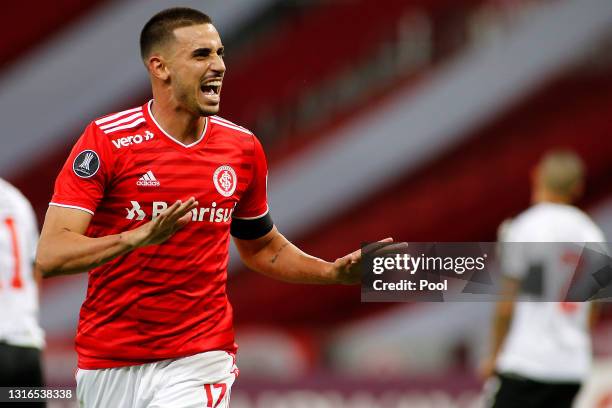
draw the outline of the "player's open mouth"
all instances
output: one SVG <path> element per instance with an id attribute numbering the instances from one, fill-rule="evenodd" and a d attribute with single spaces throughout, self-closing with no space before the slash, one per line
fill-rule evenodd
<path id="1" fill-rule="evenodd" d="M 219 94 L 222 82 L 220 81 L 212 81 L 205 84 L 202 84 L 200 88 L 202 92 L 206 95 L 217 95 Z"/>

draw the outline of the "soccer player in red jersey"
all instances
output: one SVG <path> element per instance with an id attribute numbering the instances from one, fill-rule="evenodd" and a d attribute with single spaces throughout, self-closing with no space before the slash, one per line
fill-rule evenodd
<path id="1" fill-rule="evenodd" d="M 83 407 L 227 407 L 230 391 L 237 370 L 234 364 L 235 345 L 231 309 L 226 292 L 229 235 L 233 236 L 243 262 L 251 269 L 281 280 L 304 283 L 357 283 L 359 279 L 360 249 L 331 263 L 308 255 L 290 243 L 274 226 L 268 210 L 266 194 L 267 164 L 261 144 L 249 130 L 217 116 L 225 70 L 222 42 L 209 17 L 199 11 L 177 7 L 157 13 L 143 28 L 140 40 L 142 58 L 150 76 L 153 99 L 141 106 L 108 115 L 91 122 L 75 145 L 57 179 L 54 194 L 45 219 L 36 261 L 45 277 L 89 271 L 88 293 L 81 309 L 76 342 L 78 356 L 77 393 Z"/>

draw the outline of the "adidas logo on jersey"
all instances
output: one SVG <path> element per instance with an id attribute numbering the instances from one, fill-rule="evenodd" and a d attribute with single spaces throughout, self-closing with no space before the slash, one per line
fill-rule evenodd
<path id="1" fill-rule="evenodd" d="M 160 186 L 160 182 L 156 179 L 153 173 L 149 169 L 144 175 L 140 177 L 136 184 L 138 185 L 136 186 L 147 187 L 156 187 Z"/>

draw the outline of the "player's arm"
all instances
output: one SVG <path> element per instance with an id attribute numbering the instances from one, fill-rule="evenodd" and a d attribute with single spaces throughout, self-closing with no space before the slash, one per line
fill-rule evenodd
<path id="1" fill-rule="evenodd" d="M 274 227 L 267 205 L 267 166 L 263 148 L 257 139 L 253 137 L 253 177 L 247 190 L 240 200 L 233 215 L 230 231 L 243 262 L 251 269 L 271 277 L 288 282 L 328 284 L 335 283 L 351 284 L 360 282 L 361 250 L 355 251 L 333 262 L 327 262 L 305 253 L 290 242 Z M 372 252 L 390 251 L 396 248 L 385 244 L 393 240 L 389 238 L 364 249 Z"/>
<path id="2" fill-rule="evenodd" d="M 601 310 L 601 306 L 596 302 L 590 302 L 589 317 L 588 321 L 589 325 L 589 329 L 592 333 L 594 331 L 596 326 L 599 319 L 600 314 Z"/>
<path id="3" fill-rule="evenodd" d="M 496 304 L 493 316 L 491 332 L 491 351 L 488 359 L 486 359 L 481 369 L 483 378 L 487 378 L 494 374 L 496 360 L 499 353 L 508 333 L 512 319 L 515 301 L 520 285 L 520 280 L 508 277 L 504 277 L 502 283 L 501 298 Z"/>
<path id="4" fill-rule="evenodd" d="M 259 238 L 253 239 L 241 239 L 233 237 L 242 260 L 250 269 L 276 279 L 292 283 L 323 284 L 354 284 L 360 282 L 360 267 L 362 256 L 362 250 L 357 250 L 332 262 L 328 262 L 305 253 L 284 237 L 274 226 L 269 232 Z M 376 251 L 392 240 L 390 237 L 372 246 L 369 250 Z M 386 247 L 385 250 L 389 251 L 396 249 Z"/>
<path id="5" fill-rule="evenodd" d="M 89 213 L 79 210 L 54 206 L 50 206 L 47 212 L 43 226 L 36 256 L 36 268 L 46 277 L 84 272 L 103 264 L 134 249 L 148 245 L 161 244 L 191 220 L 191 215 L 190 211 L 198 205 L 193 197 L 183 203 L 178 201 L 161 213 L 156 219 L 144 224 L 133 230 L 97 238 L 88 237 L 84 235 L 92 217 Z"/>

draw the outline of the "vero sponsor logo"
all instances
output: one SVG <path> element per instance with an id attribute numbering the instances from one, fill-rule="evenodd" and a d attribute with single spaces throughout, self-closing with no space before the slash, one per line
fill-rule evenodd
<path id="1" fill-rule="evenodd" d="M 118 149 L 129 146 L 135 144 L 139 144 L 145 142 L 143 141 L 148 141 L 154 138 L 154 134 L 150 131 L 146 130 L 144 136 L 139 134 L 127 136 L 112 140 L 113 145 Z"/>

